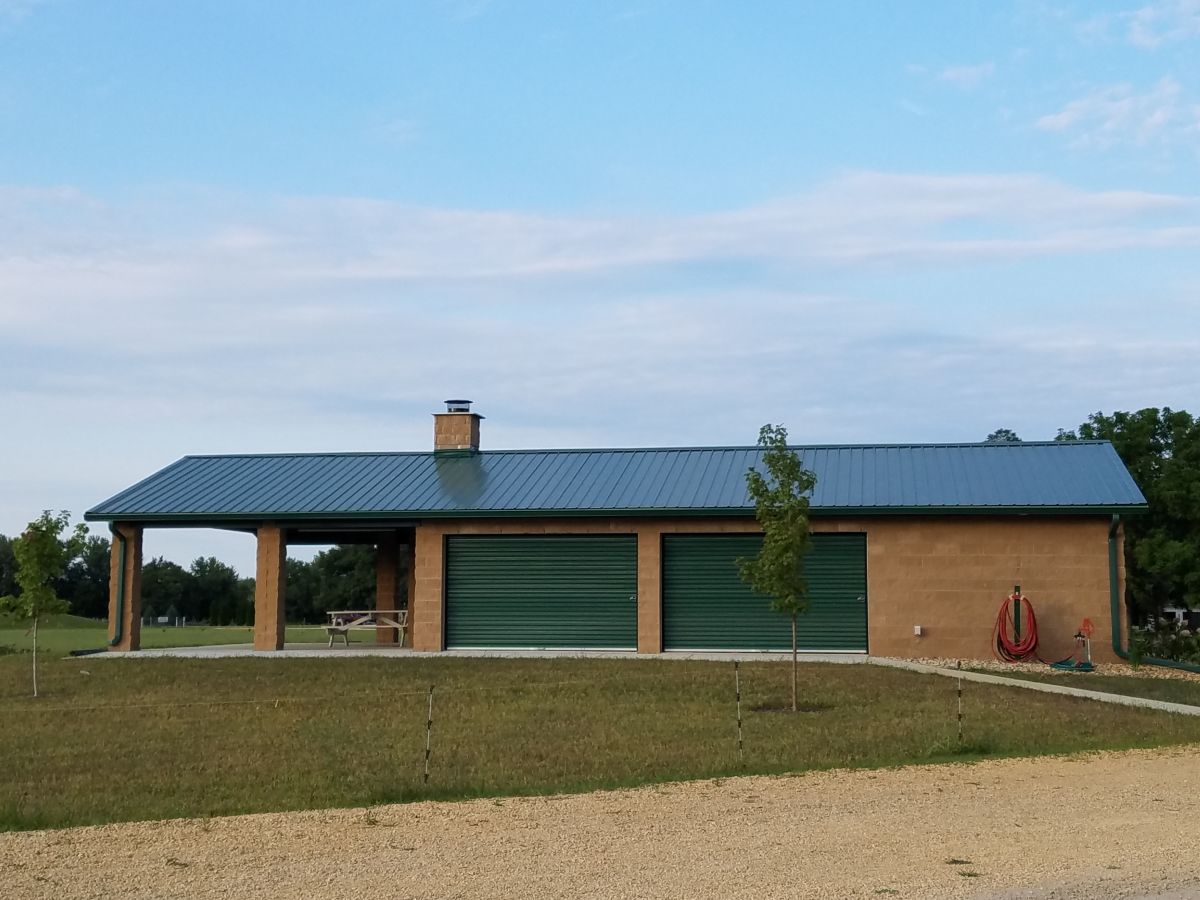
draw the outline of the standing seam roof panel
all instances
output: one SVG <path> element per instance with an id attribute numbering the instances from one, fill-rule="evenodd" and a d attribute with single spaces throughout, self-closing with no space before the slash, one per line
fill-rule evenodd
<path id="1" fill-rule="evenodd" d="M 89 519 L 246 516 L 267 518 L 290 515 L 403 515 L 539 511 L 554 512 L 735 509 L 753 512 L 743 476 L 747 468 L 762 466 L 758 447 L 735 448 L 557 451 L 493 451 L 458 457 L 423 454 L 293 454 L 278 456 L 185 457 L 89 510 Z M 1145 500 L 1110 444 L 1103 441 L 1026 444 L 811 447 L 798 449 L 819 478 L 812 500 L 815 511 L 824 509 L 1035 508 L 1144 507 Z"/>

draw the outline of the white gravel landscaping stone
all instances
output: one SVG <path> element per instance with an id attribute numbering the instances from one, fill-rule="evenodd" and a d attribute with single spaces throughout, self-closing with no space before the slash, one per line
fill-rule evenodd
<path id="1" fill-rule="evenodd" d="M 572 796 L 422 803 L 384 807 L 131 824 L 0 835 L 0 892 L 6 898 L 267 898 L 317 900 L 328 898 L 859 898 L 1163 898 L 1200 896 L 1192 849 L 1200 845 L 1200 747 L 1063 757 L 704 781 Z"/>

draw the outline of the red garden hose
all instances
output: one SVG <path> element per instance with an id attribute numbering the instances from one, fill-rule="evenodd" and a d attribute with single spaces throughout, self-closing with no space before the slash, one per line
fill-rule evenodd
<path id="1" fill-rule="evenodd" d="M 1041 659 L 1037 653 L 1038 635 L 1036 619 L 1032 606 L 1024 596 L 1014 592 L 1005 599 L 998 614 L 994 630 L 994 644 L 996 657 L 1002 661 L 1013 663 Z M 1014 606 L 1019 603 L 1019 607 L 1014 613 Z M 1013 616 L 1019 616 L 1020 620 L 1016 621 Z"/>

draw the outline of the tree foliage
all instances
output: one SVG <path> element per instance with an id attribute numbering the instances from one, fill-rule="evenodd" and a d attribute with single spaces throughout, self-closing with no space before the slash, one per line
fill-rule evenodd
<path id="1" fill-rule="evenodd" d="M 310 563 L 288 559 L 288 581 L 285 601 L 289 621 L 312 623 L 325 621 L 325 611 L 332 609 L 368 609 L 375 605 L 375 549 L 369 545 L 339 545 L 318 553 Z"/>
<path id="2" fill-rule="evenodd" d="M 39 518 L 31 522 L 23 534 L 10 543 L 16 564 L 15 580 L 18 591 L 0 597 L 0 609 L 22 619 L 35 620 L 43 616 L 67 611 L 67 603 L 59 597 L 55 589 L 56 582 L 63 576 L 69 562 L 81 552 L 87 537 L 87 529 L 81 522 L 65 540 L 62 535 L 69 527 L 70 514 L 66 511 L 55 514 L 46 509 Z"/>
<path id="3" fill-rule="evenodd" d="M 1110 440 L 1147 499 L 1150 512 L 1125 518 L 1128 602 L 1136 618 L 1144 618 L 1170 605 L 1200 607 L 1200 421 L 1186 412 L 1164 408 L 1146 408 L 1135 412 L 1094 413 L 1075 431 L 1060 430 L 1056 440 Z"/>
<path id="4" fill-rule="evenodd" d="M 78 554 L 68 562 L 65 572 L 57 582 L 56 589 L 60 597 L 67 601 L 71 613 L 89 618 L 103 618 L 107 615 L 110 568 L 110 543 L 108 539 L 97 536 L 89 536 L 80 548 Z"/>
<path id="5" fill-rule="evenodd" d="M 193 621 L 206 619 L 212 624 L 251 624 L 253 620 L 253 583 L 248 594 L 240 582 L 238 574 L 234 568 L 213 557 L 197 557 L 191 564 L 186 574 L 180 613 Z"/>
<path id="6" fill-rule="evenodd" d="M 170 615 L 179 616 L 186 616 L 189 610 L 185 602 L 185 594 L 188 589 L 189 573 L 181 566 L 162 557 L 156 557 L 143 564 L 141 580 L 142 612 L 144 616 L 153 617 Z"/>
<path id="7" fill-rule="evenodd" d="M 989 434 L 986 439 L 986 442 L 993 443 L 1013 443 L 1022 442 L 1022 439 L 1012 429 L 1004 428 L 999 428 Z"/>
<path id="8" fill-rule="evenodd" d="M 81 552 L 87 537 L 86 527 L 80 522 L 66 539 L 61 536 L 69 527 L 70 514 L 64 510 L 56 515 L 47 509 L 40 517 L 29 524 L 25 532 L 11 544 L 16 564 L 15 580 L 20 591 L 0 597 L 0 610 L 32 622 L 33 647 L 32 662 L 32 694 L 38 697 L 37 662 L 37 630 L 41 617 L 67 611 L 68 605 L 55 591 L 55 584 L 63 575 L 70 560 Z"/>
<path id="9" fill-rule="evenodd" d="M 767 424 L 760 429 L 758 441 L 764 473 L 753 467 L 746 474 L 748 492 L 755 505 L 756 517 L 763 531 L 763 544 L 758 556 L 738 559 L 740 575 L 755 591 L 770 598 L 771 609 L 791 617 L 793 666 L 792 677 L 792 710 L 797 709 L 797 618 L 808 609 L 808 586 L 803 570 L 803 561 L 811 546 L 808 516 L 810 495 L 816 484 L 816 475 L 805 468 L 799 455 L 788 446 L 786 427 Z"/>
<path id="10" fill-rule="evenodd" d="M 16 558 L 13 550 L 12 539 L 4 535 L 0 535 L 0 597 L 14 595 L 20 591 L 16 579 Z"/>

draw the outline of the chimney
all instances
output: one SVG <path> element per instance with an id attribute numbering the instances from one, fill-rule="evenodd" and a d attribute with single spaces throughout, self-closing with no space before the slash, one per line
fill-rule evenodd
<path id="1" fill-rule="evenodd" d="M 480 443 L 480 422 L 484 417 L 470 411 L 471 400 L 445 400 L 446 412 L 434 413 L 434 450 L 438 453 L 453 453 L 468 454 L 478 452 Z"/>

